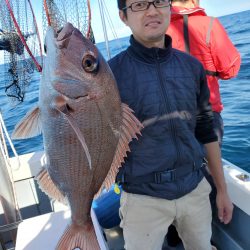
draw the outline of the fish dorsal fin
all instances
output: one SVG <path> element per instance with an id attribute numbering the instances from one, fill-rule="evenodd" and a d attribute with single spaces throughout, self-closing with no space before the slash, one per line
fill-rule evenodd
<path id="1" fill-rule="evenodd" d="M 36 106 L 36 107 L 26 114 L 24 118 L 16 125 L 14 130 L 12 134 L 12 139 L 23 139 L 33 137 L 38 135 L 42 133 L 42 126 L 40 116 L 40 110 L 38 106 Z"/>
<path id="2" fill-rule="evenodd" d="M 48 172 L 44 166 L 37 175 L 36 178 L 36 179 L 38 182 L 39 186 L 43 192 L 44 192 L 51 198 L 60 202 L 64 204 L 67 204 L 66 198 L 65 197 L 61 191 L 60 191 L 51 178 Z"/>
<path id="3" fill-rule="evenodd" d="M 126 104 L 122 103 L 122 124 L 118 143 L 115 155 L 112 162 L 111 167 L 104 181 L 102 186 L 96 195 L 97 198 L 104 187 L 108 191 L 112 185 L 115 181 L 116 176 L 118 172 L 119 168 L 124 161 L 124 157 L 128 156 L 127 155 L 127 152 L 130 152 L 129 146 L 129 142 L 134 138 L 138 139 L 136 134 L 137 134 L 141 135 L 140 131 L 143 127 L 143 126 L 140 122 L 134 115 L 132 110 Z"/>

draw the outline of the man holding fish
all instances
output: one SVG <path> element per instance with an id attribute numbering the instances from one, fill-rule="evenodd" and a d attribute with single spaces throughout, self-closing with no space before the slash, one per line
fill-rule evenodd
<path id="1" fill-rule="evenodd" d="M 144 126 L 141 132 L 142 136 L 130 143 L 130 151 L 117 176 L 117 180 L 122 186 L 123 190 L 120 209 L 121 221 L 125 242 L 125 249 L 132 250 L 160 250 L 169 225 L 173 223 L 176 227 L 186 250 L 210 250 L 211 228 L 212 217 L 209 196 L 211 188 L 203 174 L 203 169 L 207 164 L 217 189 L 217 196 L 218 218 L 225 224 L 229 223 L 232 217 L 233 205 L 228 195 L 222 167 L 220 149 L 213 125 L 213 115 L 209 101 L 209 92 L 205 72 L 200 62 L 192 57 L 172 48 L 172 42 L 171 37 L 164 34 L 170 22 L 170 9 L 171 1 L 167 0 L 142 1 L 134 0 L 117 0 L 120 18 L 131 30 L 130 47 L 109 61 L 109 63 L 117 82 L 122 101 L 135 111 L 135 115 Z"/>

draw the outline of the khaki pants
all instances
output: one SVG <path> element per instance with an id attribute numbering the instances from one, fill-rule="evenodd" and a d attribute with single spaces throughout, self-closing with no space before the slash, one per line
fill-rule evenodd
<path id="1" fill-rule="evenodd" d="M 167 232 L 169 225 L 173 223 L 176 227 L 186 250 L 211 250 L 211 246 L 210 242 L 211 236 L 211 223 L 212 219 L 211 208 L 209 199 L 209 195 L 211 188 L 205 177 L 203 179 L 193 191 L 185 196 L 175 200 L 168 200 L 142 195 L 133 194 L 123 191 L 121 198 L 120 216 L 122 220 L 120 225 L 123 229 L 126 250 L 161 250 L 165 236 Z"/>

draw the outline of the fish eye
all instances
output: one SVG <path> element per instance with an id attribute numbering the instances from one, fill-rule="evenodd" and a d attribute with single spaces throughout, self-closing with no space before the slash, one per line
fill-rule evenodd
<path id="1" fill-rule="evenodd" d="M 97 71 L 98 67 L 98 63 L 97 59 L 93 56 L 89 54 L 84 56 L 82 62 L 82 66 L 85 71 L 89 73 L 93 73 Z"/>

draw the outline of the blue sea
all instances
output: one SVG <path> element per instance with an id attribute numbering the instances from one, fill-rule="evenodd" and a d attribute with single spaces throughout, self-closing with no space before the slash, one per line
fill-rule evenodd
<path id="1" fill-rule="evenodd" d="M 230 37 L 237 48 L 240 52 L 242 57 L 242 62 L 241 69 L 237 77 L 233 79 L 225 81 L 220 81 L 221 91 L 224 108 L 222 115 L 224 120 L 225 130 L 222 152 L 223 157 L 238 166 L 250 172 L 250 38 L 250 10 L 218 18 L 226 29 Z M 29 110 L 36 105 L 38 98 L 38 93 L 40 77 L 40 73 L 34 72 L 31 76 L 32 80 L 28 86 L 24 102 L 18 105 L 14 105 L 5 95 L 4 88 L 5 84 L 3 80 L 5 68 L 4 65 L 0 65 L 0 107 L 7 127 L 10 134 L 13 130 L 15 125 L 25 114 Z M 42 136 L 38 136 L 31 139 L 13 141 L 18 154 L 23 154 L 41 150 L 43 149 Z M 126 48 L 129 44 L 128 39 L 130 38 L 126 37 L 118 40 L 112 40 L 109 44 L 111 56 L 113 56 Z M 96 44 L 107 59 L 107 55 L 104 43 Z M 14 154 L 10 150 L 10 155 Z"/>

